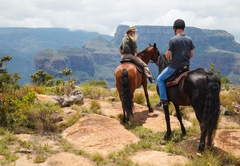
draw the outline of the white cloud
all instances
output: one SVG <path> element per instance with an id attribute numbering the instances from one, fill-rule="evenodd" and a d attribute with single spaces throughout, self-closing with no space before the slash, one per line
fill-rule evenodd
<path id="1" fill-rule="evenodd" d="M 72 30 L 80 29 L 90 31 L 96 31 L 100 33 L 113 35 L 118 25 L 122 24 L 133 25 L 166 25 L 171 26 L 176 18 L 183 18 L 185 21 L 187 26 L 191 26 L 208 29 L 223 29 L 234 35 L 236 40 L 240 42 L 240 24 L 238 24 L 240 13 L 239 7 L 240 5 L 240 0 L 220 0 L 211 0 L 213 1 L 205 0 L 161 0 L 163 1 L 155 0 L 142 1 L 134 0 L 123 0 L 119 1 L 107 0 L 67 0 L 18 0 L 20 1 L 12 0 L 0 0 L 0 27 L 59 27 L 68 28 Z"/>

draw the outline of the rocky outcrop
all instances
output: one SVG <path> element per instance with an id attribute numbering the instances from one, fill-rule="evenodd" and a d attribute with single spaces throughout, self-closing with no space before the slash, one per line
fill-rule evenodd
<path id="1" fill-rule="evenodd" d="M 70 69 L 75 73 L 79 71 L 83 71 L 89 75 L 91 77 L 93 77 L 95 71 L 94 66 L 94 62 L 92 56 L 87 52 L 78 48 L 74 47 L 63 47 L 58 50 L 44 50 L 35 55 L 34 60 L 34 62 L 36 66 L 36 70 L 40 70 L 41 69 L 45 71 L 45 72 L 54 76 L 55 77 L 60 77 L 60 72 L 66 68 Z"/>
<path id="2" fill-rule="evenodd" d="M 45 72 L 54 76 L 59 76 L 61 70 L 64 70 L 66 67 L 68 62 L 68 58 L 61 56 L 57 56 L 57 54 L 55 50 L 51 50 L 47 49 L 40 52 L 34 57 L 34 62 L 36 66 L 36 70 L 40 70 L 41 69 L 45 71 Z"/>
<path id="3" fill-rule="evenodd" d="M 91 41 L 85 43 L 82 47 L 85 50 L 90 52 L 93 57 L 95 63 L 99 65 L 105 64 L 116 64 L 116 61 L 119 61 L 120 57 L 118 50 L 113 44 L 107 41 L 102 37 L 101 36 Z M 116 67 L 116 65 L 112 65 L 115 67 Z"/>
<path id="4" fill-rule="evenodd" d="M 61 108 L 62 107 L 68 107 L 73 105 L 74 104 L 83 104 L 84 102 L 84 96 L 82 91 L 80 90 L 74 89 L 76 90 L 74 90 L 68 95 L 59 96 L 55 98 L 56 102 L 57 100 Z"/>

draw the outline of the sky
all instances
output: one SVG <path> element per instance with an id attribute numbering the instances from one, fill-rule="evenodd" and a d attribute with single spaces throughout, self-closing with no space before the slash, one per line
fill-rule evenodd
<path id="1" fill-rule="evenodd" d="M 96 32 L 113 36 L 116 31 L 116 28 L 120 25 L 136 26 L 141 25 L 168 26 L 172 26 L 174 21 L 179 18 L 183 19 L 187 26 L 213 30 L 218 29 L 225 30 L 233 35 L 238 43 L 240 43 L 240 9 L 240 0 L 117 0 L 119 1 L 113 0 L 0 0 L 0 27 L 25 27 L 36 28 L 45 27 L 49 28 L 53 27 L 62 28 L 66 28 L 73 31 L 76 30 L 83 30 L 92 32 Z"/>

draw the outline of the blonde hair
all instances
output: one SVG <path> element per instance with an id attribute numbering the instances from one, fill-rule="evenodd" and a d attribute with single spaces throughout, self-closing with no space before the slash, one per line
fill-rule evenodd
<path id="1" fill-rule="evenodd" d="M 129 38 L 135 43 L 136 43 L 136 38 L 135 33 L 132 33 L 132 31 L 125 34 L 125 36 Z"/>

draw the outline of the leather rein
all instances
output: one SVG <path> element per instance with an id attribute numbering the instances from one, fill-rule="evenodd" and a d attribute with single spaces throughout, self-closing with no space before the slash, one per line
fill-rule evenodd
<path id="1" fill-rule="evenodd" d="M 150 63 L 155 63 L 156 65 L 158 60 L 155 61 L 155 62 L 151 60 L 154 54 L 156 54 L 158 57 L 159 55 L 159 53 L 158 55 L 156 51 L 156 47 L 155 47 L 153 52 L 150 58 L 150 60 L 146 57 L 141 54 L 146 51 L 146 50 L 142 52 L 137 54 L 137 56 L 142 56 L 140 57 L 147 59 L 145 60 L 149 60 Z M 154 47 L 153 45 L 152 47 Z M 158 59 L 158 58 L 157 57 L 157 59 Z"/>

